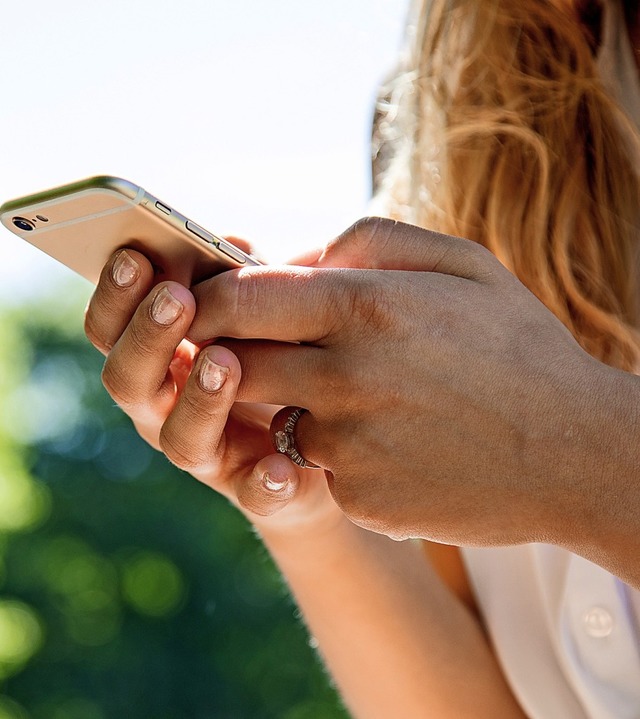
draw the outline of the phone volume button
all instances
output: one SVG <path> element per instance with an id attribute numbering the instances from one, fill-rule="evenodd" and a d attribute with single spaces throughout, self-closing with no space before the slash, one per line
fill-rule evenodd
<path id="1" fill-rule="evenodd" d="M 239 250 L 233 246 L 227 244 L 223 241 L 220 241 L 218 248 L 221 251 L 226 255 L 240 264 L 246 264 L 246 258 L 244 254 Z"/>
<path id="2" fill-rule="evenodd" d="M 186 221 L 186 229 L 208 243 L 213 245 L 217 247 L 219 243 L 215 237 L 210 233 L 205 230 L 198 225 L 190 221 Z"/>

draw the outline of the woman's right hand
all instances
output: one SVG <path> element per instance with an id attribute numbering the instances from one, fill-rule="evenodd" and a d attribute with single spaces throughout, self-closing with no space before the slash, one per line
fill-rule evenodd
<path id="1" fill-rule="evenodd" d="M 113 256 L 105 267 L 86 312 L 85 329 L 90 340 L 106 357 L 102 380 L 110 395 L 132 420 L 139 434 L 152 446 L 163 451 L 172 462 L 229 499 L 263 532 L 294 532 L 326 527 L 344 519 L 331 497 L 322 470 L 301 469 L 283 454 L 274 453 L 269 432 L 273 407 L 234 403 L 241 376 L 241 367 L 236 357 L 228 348 L 214 344 L 200 350 L 184 340 L 195 312 L 195 300 L 190 291 L 176 282 L 165 282 L 155 285 L 153 267 L 143 255 L 132 250 L 123 250 Z"/>

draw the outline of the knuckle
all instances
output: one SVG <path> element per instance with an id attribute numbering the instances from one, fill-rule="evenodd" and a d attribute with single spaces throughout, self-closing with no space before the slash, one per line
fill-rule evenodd
<path id="1" fill-rule="evenodd" d="M 165 331 L 170 328 L 163 328 L 164 332 L 155 332 L 150 320 L 145 316 L 136 316 L 130 323 L 126 332 L 126 338 L 127 350 L 130 355 L 143 361 L 148 358 L 157 356 L 159 347 L 165 337 L 174 341 L 169 335 L 172 333 Z"/>
<path id="2" fill-rule="evenodd" d="M 317 283 L 318 306 L 331 308 L 326 318 L 325 332 L 322 339 L 329 339 L 339 336 L 342 343 L 353 348 L 360 347 L 363 339 L 376 339 L 376 335 L 383 331 L 395 335 L 394 325 L 399 324 L 400 318 L 397 309 L 396 292 L 393 286 L 382 273 L 369 270 L 353 269 L 334 269 L 329 281 L 323 285 Z"/>
<path id="3" fill-rule="evenodd" d="M 199 343 L 221 336 L 233 336 L 234 322 L 238 317 L 250 319 L 258 309 L 260 290 L 258 280 L 249 272 L 231 270 L 220 274 L 208 281 L 195 286 L 192 289 L 195 298 L 196 310 L 195 316 L 187 332 L 187 336 L 192 342 Z"/>
<path id="4" fill-rule="evenodd" d="M 371 251 L 375 246 L 376 250 L 383 249 L 388 245 L 397 229 L 399 222 L 387 218 L 375 217 L 364 217 L 353 225 L 353 233 L 356 244 L 363 253 L 372 254 Z"/>
<path id="5" fill-rule="evenodd" d="M 384 279 L 378 272 L 373 278 L 369 272 L 357 272 L 356 281 L 351 284 L 347 304 L 350 322 L 357 320 L 361 332 L 366 335 L 383 331 L 387 333 L 393 328 L 397 314 L 393 300 L 393 293 L 385 286 Z"/>
<path id="6" fill-rule="evenodd" d="M 112 345 L 103 339 L 102 332 L 98 329 L 93 310 L 90 310 L 85 313 L 84 322 L 84 330 L 85 334 L 91 343 L 95 347 L 101 351 L 106 353 L 111 349 Z"/>
<path id="7" fill-rule="evenodd" d="M 108 358 L 103 367 L 101 377 L 103 385 L 114 401 L 128 414 L 132 414 L 134 410 L 143 405 L 143 402 L 135 383 L 127 373 L 123 372 L 118 363 Z"/>
<path id="8" fill-rule="evenodd" d="M 379 217 L 364 217 L 355 222 L 349 229 L 328 244 L 324 252 L 325 257 L 330 258 L 334 255 L 349 258 L 353 264 L 365 264 L 370 267 L 372 258 L 375 257 L 374 249 L 378 251 L 389 243 L 398 224 L 396 221 Z"/>
<path id="9" fill-rule="evenodd" d="M 232 298 L 235 314 L 234 316 L 241 317 L 250 317 L 260 306 L 260 284 L 256 275 L 250 273 L 237 273 L 232 281 Z"/>
<path id="10" fill-rule="evenodd" d="M 103 367 L 101 377 L 103 386 L 114 401 L 121 407 L 129 406 L 132 396 L 131 389 L 126 382 L 123 382 L 121 373 L 115 369 L 111 363 L 107 362 Z"/>
<path id="11" fill-rule="evenodd" d="M 159 439 L 160 447 L 170 461 L 180 468 L 193 474 L 214 472 L 221 454 L 221 443 L 224 437 L 223 433 L 228 407 L 219 405 L 219 396 L 215 394 L 215 407 L 212 403 L 212 398 L 199 392 L 195 393 L 188 389 L 181 396 L 179 404 L 161 430 Z"/>
<path id="12" fill-rule="evenodd" d="M 456 268 L 455 274 L 461 277 L 479 279 L 491 275 L 495 271 L 497 260 L 491 251 L 479 243 L 468 239 L 441 235 L 429 232 L 436 241 L 431 244 L 428 260 L 428 264 L 433 272 L 439 272 L 443 267 L 444 274 L 451 274 L 447 269 L 450 265 Z M 441 241 L 444 236 L 448 242 Z"/>
<path id="13" fill-rule="evenodd" d="M 212 461 L 213 457 L 207 457 L 204 451 L 200 448 L 196 448 L 192 442 L 181 434 L 169 429 L 164 425 L 160 433 L 159 442 L 160 448 L 170 462 L 179 468 L 192 474 L 202 473 L 206 471 L 211 471 L 215 463 Z"/>
<path id="14" fill-rule="evenodd" d="M 181 395 L 180 406 L 181 415 L 185 418 L 181 421 L 186 425 L 206 430 L 209 436 L 215 433 L 215 427 L 220 417 L 222 412 L 228 409 L 225 402 L 223 407 L 220 402 L 220 394 L 210 395 L 200 392 L 196 395 L 191 391 L 186 391 Z"/>

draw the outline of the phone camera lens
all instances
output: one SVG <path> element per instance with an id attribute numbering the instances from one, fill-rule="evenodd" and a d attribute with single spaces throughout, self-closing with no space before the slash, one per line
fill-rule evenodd
<path id="1" fill-rule="evenodd" d="M 12 221 L 15 226 L 19 229 L 23 231 L 31 231 L 35 229 L 34 223 L 24 218 L 20 217 L 14 217 Z"/>

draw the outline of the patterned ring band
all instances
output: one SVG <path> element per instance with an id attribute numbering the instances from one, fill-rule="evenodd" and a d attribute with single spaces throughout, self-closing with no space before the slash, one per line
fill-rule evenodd
<path id="1" fill-rule="evenodd" d="M 294 463 L 303 468 L 317 468 L 318 466 L 306 460 L 298 451 L 295 444 L 294 430 L 297 422 L 301 415 L 308 410 L 301 408 L 296 408 L 288 417 L 284 425 L 283 430 L 277 431 L 274 436 L 274 442 L 276 450 L 281 453 L 286 454 Z"/>

